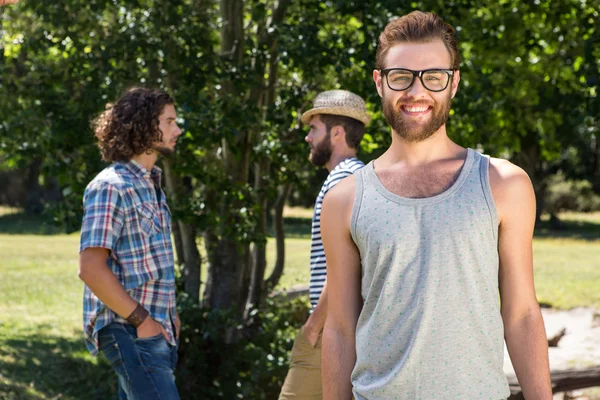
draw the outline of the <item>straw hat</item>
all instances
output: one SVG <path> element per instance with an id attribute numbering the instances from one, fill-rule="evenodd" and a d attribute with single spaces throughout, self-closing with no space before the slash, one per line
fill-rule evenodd
<path id="1" fill-rule="evenodd" d="M 364 100 L 359 96 L 349 91 L 343 90 L 330 90 L 318 94 L 314 101 L 313 108 L 307 111 L 302 115 L 301 119 L 304 124 L 308 124 L 312 116 L 319 114 L 327 114 L 344 116 L 356 119 L 366 125 L 370 122 L 371 117 L 367 112 Z"/>

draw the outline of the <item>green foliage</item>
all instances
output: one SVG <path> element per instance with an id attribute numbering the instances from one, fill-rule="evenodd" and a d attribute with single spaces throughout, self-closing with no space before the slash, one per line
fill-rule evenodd
<path id="1" fill-rule="evenodd" d="M 57 177 L 63 197 L 53 210 L 66 231 L 78 230 L 81 216 L 81 196 L 86 185 L 103 166 L 88 122 L 130 85 L 160 87 L 174 95 L 184 131 L 172 167 L 190 190 L 170 202 L 175 217 L 192 224 L 198 233 L 209 233 L 218 239 L 231 239 L 239 247 L 266 241 L 260 226 L 264 203 L 273 204 L 279 186 L 290 181 L 296 185 L 295 203 L 308 205 L 314 198 L 324 176 L 307 162 L 307 149 L 299 116 L 319 91 L 338 88 L 349 89 L 364 97 L 373 117 L 359 155 L 366 162 L 384 152 L 392 138 L 380 109 L 380 100 L 371 79 L 378 36 L 390 18 L 418 9 L 436 12 L 456 27 L 463 58 L 460 87 L 448 125 L 449 135 L 461 145 L 481 148 L 489 154 L 509 158 L 528 171 L 540 195 L 547 185 L 547 177 L 561 169 L 568 179 L 582 182 L 550 184 L 549 205 L 555 208 L 596 209 L 597 203 L 586 183 L 595 180 L 599 163 L 598 138 L 600 33 L 597 28 L 599 0 L 474 1 L 421 0 L 402 4 L 392 0 L 334 1 L 309 0 L 289 1 L 248 0 L 242 3 L 243 32 L 235 47 L 239 57 L 221 54 L 223 25 L 218 2 L 203 0 L 143 1 L 107 0 L 52 2 L 23 1 L 1 13 L 0 102 L 0 159 L 4 168 L 22 168 L 41 161 L 43 177 Z M 285 367 L 278 362 L 287 339 L 285 317 L 298 322 L 292 315 L 272 312 L 276 322 L 260 317 L 273 308 L 269 303 L 259 314 L 257 344 L 245 338 L 233 347 L 225 347 L 222 334 L 235 318 L 223 312 L 191 310 L 186 336 L 194 346 L 184 344 L 186 382 L 206 384 L 213 396 L 221 392 L 253 398 L 271 395 L 277 383 L 267 377 L 279 380 Z M 217 356 L 237 351 L 251 360 L 271 354 L 274 360 L 265 368 Z M 286 14 L 272 26 L 274 4 L 287 4 Z M 268 338 L 278 345 L 271 349 L 258 338 Z M 257 387 L 266 388 L 263 394 L 251 393 Z"/>
<path id="2" fill-rule="evenodd" d="M 307 320 L 309 305 L 306 299 L 296 299 L 290 302 L 284 299 L 267 299 L 264 309 L 252 311 L 252 324 L 248 327 L 239 326 L 234 312 L 201 308 L 181 299 L 179 303 L 182 326 L 180 346 L 180 360 L 177 373 L 177 379 L 182 398 L 191 399 L 272 399 L 277 397 L 289 366 L 288 356 L 291 349 L 296 331 Z M 227 344 L 223 331 L 238 330 L 242 333 L 242 338 L 235 343 Z"/>
<path id="3" fill-rule="evenodd" d="M 570 211 L 589 212 L 600 211 L 600 196 L 595 194 L 590 182 L 583 180 L 565 180 L 564 174 L 556 174 L 550 178 L 549 182 L 548 195 L 545 200 L 548 210 L 555 214 L 562 211 Z"/>

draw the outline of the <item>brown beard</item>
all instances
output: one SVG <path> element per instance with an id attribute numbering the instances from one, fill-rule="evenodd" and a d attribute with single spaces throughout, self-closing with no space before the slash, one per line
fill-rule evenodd
<path id="1" fill-rule="evenodd" d="M 331 143 L 330 132 L 327 132 L 326 136 L 324 137 L 322 141 L 313 148 L 310 154 L 309 159 L 312 164 L 318 167 L 322 167 L 328 162 L 331 157 L 332 151 L 331 147 Z"/>
<path id="2" fill-rule="evenodd" d="M 169 156 L 173 154 L 174 152 L 174 150 L 170 148 L 159 146 L 153 146 L 152 149 L 156 151 L 163 156 Z"/>
<path id="3" fill-rule="evenodd" d="M 406 124 L 406 120 L 402 116 L 402 112 L 398 103 L 394 106 L 392 103 L 385 100 L 385 92 L 381 100 L 384 115 L 388 123 L 397 134 L 404 140 L 411 142 L 420 142 L 425 140 L 432 136 L 439 128 L 447 122 L 451 105 L 451 91 L 448 91 L 448 95 L 446 101 L 434 104 L 432 111 L 432 117 L 428 124 L 417 129 L 411 128 Z"/>

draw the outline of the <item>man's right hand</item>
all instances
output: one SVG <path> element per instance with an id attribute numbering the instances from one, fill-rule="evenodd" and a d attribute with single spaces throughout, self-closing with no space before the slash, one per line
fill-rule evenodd
<path id="1" fill-rule="evenodd" d="M 138 338 L 145 338 L 154 336 L 162 334 L 164 338 L 168 341 L 168 335 L 166 331 L 162 325 L 153 319 L 149 315 L 137 328 L 137 334 Z"/>
<path id="2" fill-rule="evenodd" d="M 307 339 L 313 348 L 317 346 L 322 330 L 322 325 L 320 328 L 313 325 L 307 322 L 304 326 L 304 333 Z"/>

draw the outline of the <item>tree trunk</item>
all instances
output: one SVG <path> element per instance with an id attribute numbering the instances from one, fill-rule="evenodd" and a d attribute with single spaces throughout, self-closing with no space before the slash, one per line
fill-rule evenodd
<path id="1" fill-rule="evenodd" d="M 60 186 L 56 177 L 49 177 L 44 184 L 43 193 L 44 202 L 55 205 L 60 201 L 62 196 L 61 193 Z"/>
<path id="2" fill-rule="evenodd" d="M 283 211 L 287 199 L 292 190 L 293 186 L 291 182 L 287 182 L 279 188 L 279 194 L 276 202 L 274 205 L 274 211 L 273 226 L 276 238 L 276 249 L 277 249 L 275 265 L 273 271 L 266 281 L 266 286 L 267 292 L 272 291 L 277 286 L 284 271 L 285 259 L 285 235 L 283 223 Z"/>
<path id="3" fill-rule="evenodd" d="M 225 237 L 217 238 L 213 235 L 208 235 L 207 246 L 209 269 L 209 276 L 204 295 L 204 300 L 210 308 L 226 310 L 234 308 L 239 309 L 245 305 L 245 297 L 242 298 L 243 291 L 241 286 L 243 282 L 246 268 L 245 264 L 246 260 L 244 246 L 239 244 L 235 240 Z"/>
<path id="4" fill-rule="evenodd" d="M 43 210 L 43 206 L 41 198 L 42 196 L 42 189 L 39 183 L 39 179 L 41 172 L 41 167 L 43 162 L 41 158 L 34 158 L 29 164 L 27 170 L 25 183 L 27 195 L 25 206 L 26 213 L 31 214 L 41 214 Z"/>
<path id="5" fill-rule="evenodd" d="M 252 272 L 252 255 L 251 246 L 248 244 L 244 246 L 243 251 L 244 263 L 245 267 L 240 284 L 240 297 L 241 301 L 238 307 L 238 311 L 245 316 L 245 312 L 250 309 L 247 304 L 251 288 Z"/>
<path id="6" fill-rule="evenodd" d="M 226 228 L 236 225 L 236 214 L 241 205 L 235 200 L 229 204 L 222 204 L 219 218 L 221 226 L 214 232 L 207 235 L 207 251 L 209 255 L 209 276 L 204 297 L 210 307 L 220 309 L 236 308 L 243 312 L 238 315 L 242 318 L 253 277 L 252 270 L 250 270 L 252 255 L 248 245 L 236 243 L 236 239 L 226 234 Z M 282 21 L 287 7 L 291 0 L 276 0 L 271 15 L 259 35 L 259 39 L 256 48 L 260 50 L 252 64 L 252 77 L 258 79 L 252 90 L 241 94 L 230 79 L 222 79 L 222 93 L 224 97 L 244 95 L 245 100 L 252 98 L 260 108 L 264 103 L 264 87 L 265 63 L 261 50 L 271 48 L 277 32 L 271 28 Z M 220 12 L 222 21 L 220 54 L 227 63 L 241 71 L 244 67 L 243 62 L 245 38 L 243 28 L 243 0 L 220 0 Z M 242 186 L 247 184 L 250 176 L 250 163 L 253 146 L 252 130 L 238 133 L 234 139 L 222 139 L 221 155 L 223 162 L 223 169 L 233 184 Z M 262 286 L 263 275 L 257 287 Z M 219 204 L 211 200 L 210 204 Z M 251 296 L 257 295 L 255 290 Z M 260 268 L 260 263 L 255 265 Z M 257 277 L 260 271 L 256 271 Z"/>
<path id="7" fill-rule="evenodd" d="M 595 161 L 594 176 L 594 180 L 593 184 L 595 193 L 600 195 L 600 132 L 596 134 L 595 141 Z"/>
<path id="8" fill-rule="evenodd" d="M 173 221 L 172 230 L 176 232 L 175 236 L 175 240 L 178 262 L 183 265 L 182 274 L 184 281 L 184 290 L 197 305 L 200 301 L 201 265 L 201 258 L 196 243 L 196 232 L 193 226 L 180 220 Z M 174 174 L 169 159 L 163 159 L 163 166 L 166 186 L 172 198 L 176 201 L 187 194 L 192 189 L 188 185 L 184 185 L 181 179 Z"/>
<path id="9" fill-rule="evenodd" d="M 181 229 L 178 221 L 172 221 L 172 228 L 171 230 L 173 235 L 176 257 L 176 264 L 181 267 L 185 262 L 183 246 L 182 241 Z"/>
<path id="10" fill-rule="evenodd" d="M 211 308 L 220 309 L 228 309 L 244 307 L 246 298 L 241 298 L 242 292 L 241 286 L 246 272 L 246 253 L 243 245 L 237 243 L 236 239 L 224 233 L 226 227 L 230 227 L 236 224 L 235 214 L 240 204 L 215 201 L 216 193 L 207 193 L 208 204 L 221 204 L 219 211 L 220 227 L 215 227 L 216 231 L 205 234 L 209 266 L 209 274 L 204 294 L 204 300 Z M 222 22 L 220 51 L 221 57 L 233 67 L 241 68 L 244 50 L 243 11 L 243 0 L 220 0 L 220 11 Z M 247 133 L 240 133 L 238 138 L 231 139 L 223 138 L 221 145 L 223 168 L 230 180 L 238 186 L 247 183 L 249 171 L 249 153 L 251 149 L 247 144 Z M 228 79 L 222 79 L 222 90 L 223 96 L 240 96 L 232 81 Z"/>
<path id="11" fill-rule="evenodd" d="M 184 280 L 184 290 L 186 294 L 188 294 L 195 304 L 200 304 L 201 268 L 201 259 L 196 242 L 196 230 L 191 224 L 187 224 L 182 221 L 178 221 L 179 228 L 181 235 L 184 262 L 182 271 L 182 275 Z"/>
<path id="12" fill-rule="evenodd" d="M 264 178 L 268 173 L 266 166 L 269 161 L 264 161 L 261 163 L 256 163 L 255 171 L 255 192 L 258 194 L 260 215 L 257 228 L 258 235 L 263 239 L 254 243 L 252 257 L 252 268 L 250 280 L 250 287 L 246 310 L 248 312 L 253 308 L 258 308 L 261 304 L 264 291 L 264 275 L 266 267 L 266 251 L 268 200 L 264 186 Z M 247 314 L 244 318 L 247 319 Z"/>

